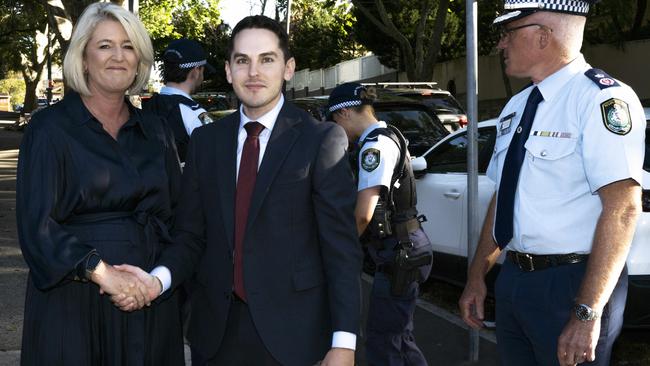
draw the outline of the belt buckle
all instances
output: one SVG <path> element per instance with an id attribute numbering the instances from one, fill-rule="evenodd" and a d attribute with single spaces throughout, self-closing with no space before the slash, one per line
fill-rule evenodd
<path id="1" fill-rule="evenodd" d="M 523 270 L 527 272 L 531 272 L 535 270 L 532 255 L 531 255 L 527 253 L 518 253 L 517 256 L 517 263 L 520 269 Z M 523 257 L 525 260 L 521 261 Z"/>

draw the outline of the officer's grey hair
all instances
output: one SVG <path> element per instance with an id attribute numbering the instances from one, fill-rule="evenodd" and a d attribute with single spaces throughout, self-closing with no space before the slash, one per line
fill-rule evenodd
<path id="1" fill-rule="evenodd" d="M 584 29 L 586 21 L 586 17 L 572 14 L 549 12 L 540 12 L 544 19 L 542 23 L 552 29 L 552 36 L 556 41 L 561 51 L 565 57 L 572 59 L 576 57 L 582 46 Z"/>
<path id="2" fill-rule="evenodd" d="M 144 26 L 134 14 L 116 4 L 105 2 L 98 2 L 90 5 L 86 8 L 77 22 L 73 31 L 68 49 L 65 56 L 63 70 L 67 85 L 74 90 L 83 95 L 90 96 L 91 94 L 87 81 L 84 68 L 85 49 L 98 24 L 104 21 L 118 21 L 123 27 L 131 42 L 139 61 L 136 77 L 128 90 L 130 94 L 138 94 L 147 83 L 153 63 L 153 48 L 149 35 Z"/>

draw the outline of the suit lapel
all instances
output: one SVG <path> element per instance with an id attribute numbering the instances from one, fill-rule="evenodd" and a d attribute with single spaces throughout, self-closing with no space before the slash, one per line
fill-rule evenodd
<path id="1" fill-rule="evenodd" d="M 264 154 L 262 163 L 259 169 L 251 203 L 247 224 L 247 230 L 253 222 L 254 222 L 263 202 L 269 187 L 275 178 L 300 133 L 294 126 L 300 122 L 299 117 L 296 113 L 292 114 L 286 101 L 279 114 Z"/>
<path id="2" fill-rule="evenodd" d="M 237 143 L 240 118 L 240 112 L 235 112 L 223 120 L 215 122 L 224 124 L 223 134 L 216 139 L 217 149 L 215 149 L 218 155 L 216 157 L 217 164 L 215 172 L 209 172 L 217 175 L 218 189 L 221 204 L 222 216 L 230 247 L 234 247 L 233 243 L 234 227 L 235 200 L 236 180 Z M 218 148 L 220 144 L 223 148 Z"/>

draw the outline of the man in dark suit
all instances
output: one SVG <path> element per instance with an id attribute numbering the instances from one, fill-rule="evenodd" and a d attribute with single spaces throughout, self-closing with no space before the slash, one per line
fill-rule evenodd
<path id="1" fill-rule="evenodd" d="M 293 76 L 296 61 L 289 55 L 287 35 L 277 22 L 262 16 L 251 16 L 242 20 L 233 30 L 226 67 L 227 76 L 242 104 L 239 111 L 215 123 L 197 128 L 192 135 L 183 177 L 184 181 L 174 229 L 174 244 L 163 252 L 158 267 L 151 272 L 161 281 L 163 292 L 174 288 L 196 271 L 197 284 L 191 298 L 193 315 L 188 330 L 194 365 L 313 365 L 322 359 L 322 365 L 353 365 L 356 336 L 360 321 L 360 277 L 362 257 L 353 214 L 356 192 L 346 155 L 347 139 L 344 130 L 335 124 L 318 122 L 283 99 L 282 84 Z M 160 284 L 140 271 L 141 277 L 153 283 L 152 298 L 160 293 Z"/>

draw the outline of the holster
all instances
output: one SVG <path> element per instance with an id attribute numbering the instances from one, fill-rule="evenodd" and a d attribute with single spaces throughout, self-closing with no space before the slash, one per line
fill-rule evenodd
<path id="1" fill-rule="evenodd" d="M 419 280 L 419 268 L 423 266 L 430 265 L 432 262 L 432 253 L 425 253 L 415 256 L 409 256 L 406 249 L 402 248 L 397 253 L 394 264 L 384 268 L 384 272 L 389 275 L 391 287 L 391 295 L 396 296 L 404 296 L 410 285 Z"/>
<path id="2" fill-rule="evenodd" d="M 427 221 L 423 215 L 400 223 L 395 223 L 393 226 L 395 235 L 398 240 L 398 251 L 393 264 L 384 271 L 389 275 L 391 286 L 391 294 L 394 296 L 404 296 L 411 283 L 425 279 L 419 279 L 419 268 L 428 265 L 432 263 L 432 253 L 422 253 L 415 256 L 410 255 L 409 252 L 413 248 L 413 244 L 408 234 L 419 229 L 421 221 Z"/>

